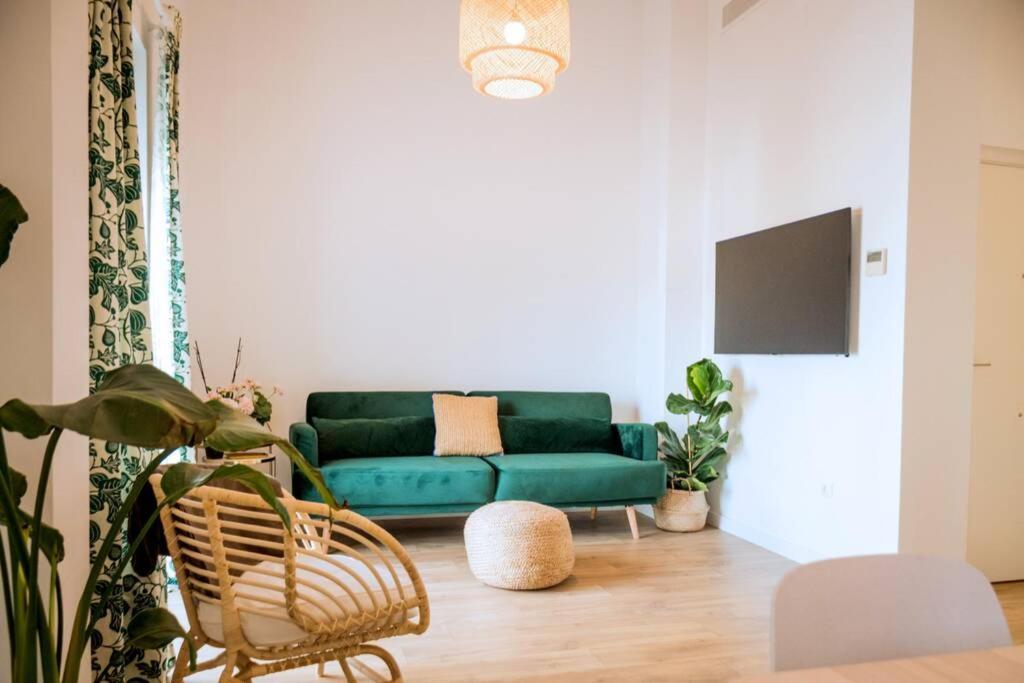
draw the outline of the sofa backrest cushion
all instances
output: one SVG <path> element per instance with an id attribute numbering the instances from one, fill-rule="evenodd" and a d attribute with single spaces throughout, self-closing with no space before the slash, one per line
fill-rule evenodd
<path id="1" fill-rule="evenodd" d="M 611 402 L 608 394 L 592 392 L 543 392 L 521 391 L 471 391 L 468 396 L 496 396 L 498 400 L 498 409 L 499 415 L 545 418 L 589 418 L 600 419 L 610 422 L 612 415 Z"/>
<path id="2" fill-rule="evenodd" d="M 324 462 L 347 457 L 370 457 L 428 455 L 434 451 L 435 426 L 433 417 L 415 416 L 407 417 L 335 419 L 313 417 L 312 423 L 318 434 L 318 452 Z"/>
<path id="3" fill-rule="evenodd" d="M 310 394 L 307 400 L 306 421 L 313 425 L 312 418 L 347 419 L 359 418 L 363 419 L 405 417 L 433 417 L 432 395 L 436 393 L 463 395 L 461 391 L 368 391 L 366 392 L 317 392 Z M 425 453 L 432 452 L 432 446 Z"/>
<path id="4" fill-rule="evenodd" d="M 506 455 L 533 453 L 592 453 L 596 452 L 621 454 L 621 445 L 616 431 L 609 421 L 597 418 L 555 417 L 551 418 L 516 416 L 498 416 L 502 445 Z"/>

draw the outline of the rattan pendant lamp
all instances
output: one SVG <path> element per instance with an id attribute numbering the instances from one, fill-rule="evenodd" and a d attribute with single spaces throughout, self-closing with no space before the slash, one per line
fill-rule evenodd
<path id="1" fill-rule="evenodd" d="M 556 75 L 567 69 L 570 52 L 569 0 L 462 0 L 460 14 L 460 62 L 472 75 L 473 88 L 484 94 L 505 99 L 526 99 L 549 93 L 554 87 Z"/>

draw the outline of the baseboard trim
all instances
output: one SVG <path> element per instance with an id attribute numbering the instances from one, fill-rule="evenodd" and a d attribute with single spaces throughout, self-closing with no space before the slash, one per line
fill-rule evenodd
<path id="1" fill-rule="evenodd" d="M 799 563 L 805 563 L 823 559 L 823 554 L 779 538 L 738 521 L 727 518 L 711 510 L 708 516 L 708 524 L 730 534 L 766 549 L 781 556 Z"/>

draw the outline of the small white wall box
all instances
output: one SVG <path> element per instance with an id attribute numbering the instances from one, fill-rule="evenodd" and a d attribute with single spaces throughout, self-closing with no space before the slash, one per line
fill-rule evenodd
<path id="1" fill-rule="evenodd" d="M 881 276 L 886 274 L 887 268 L 887 249 L 868 250 L 866 257 L 865 272 L 865 276 Z"/>

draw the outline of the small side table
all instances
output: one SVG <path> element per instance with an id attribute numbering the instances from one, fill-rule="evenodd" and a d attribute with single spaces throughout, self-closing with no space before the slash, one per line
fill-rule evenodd
<path id="1" fill-rule="evenodd" d="M 205 452 L 203 456 L 204 462 L 210 464 L 222 463 L 229 464 L 243 464 L 258 470 L 263 471 L 273 478 L 277 479 L 276 455 L 271 451 L 225 453 L 223 458 L 213 460 L 206 458 Z"/>

